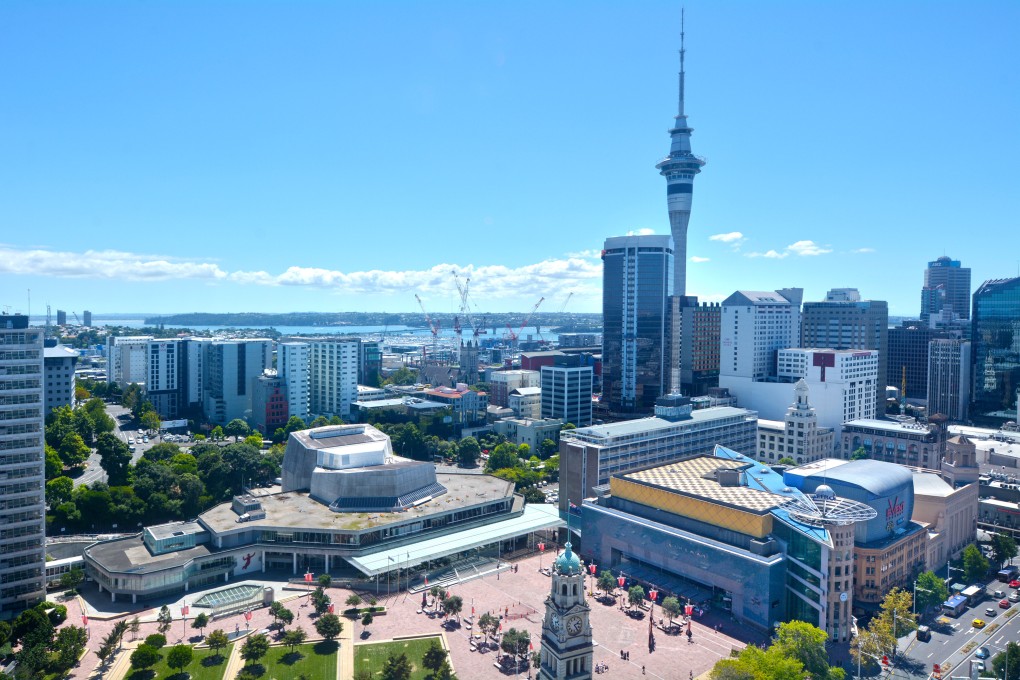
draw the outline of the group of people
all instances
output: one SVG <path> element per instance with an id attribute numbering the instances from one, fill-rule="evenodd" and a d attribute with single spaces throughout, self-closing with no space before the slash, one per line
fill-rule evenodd
<path id="1" fill-rule="evenodd" d="M 608 664 L 604 663 L 597 663 L 594 668 L 596 674 L 600 674 L 608 671 Z"/>
<path id="2" fill-rule="evenodd" d="M 620 650 L 620 656 L 621 660 L 629 660 L 629 651 Z"/>

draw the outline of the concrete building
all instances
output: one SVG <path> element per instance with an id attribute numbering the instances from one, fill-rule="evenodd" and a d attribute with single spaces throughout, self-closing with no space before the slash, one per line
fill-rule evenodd
<path id="1" fill-rule="evenodd" d="M 803 290 L 794 288 L 771 292 L 753 291 L 737 291 L 726 299 L 722 304 L 720 364 L 720 387 L 727 387 L 727 378 L 744 378 L 754 381 L 762 381 L 777 374 L 777 354 L 779 350 L 795 347 L 799 344 L 800 332 L 800 307 Z M 790 402 L 784 399 L 783 404 Z"/>
<path id="2" fill-rule="evenodd" d="M 974 483 L 955 486 L 946 482 L 935 472 L 915 469 L 911 470 L 913 477 L 914 501 L 912 520 L 926 527 L 928 536 L 926 551 L 925 568 L 938 572 L 952 559 L 957 559 L 966 546 L 976 541 L 977 518 L 979 506 L 979 485 Z"/>
<path id="3" fill-rule="evenodd" d="M 612 414 L 639 414 L 652 412 L 657 398 L 669 391 L 671 375 L 671 335 L 669 297 L 673 294 L 674 276 L 673 244 L 669 236 L 648 235 L 607 238 L 602 252 L 603 268 L 603 299 L 602 402 Z"/>
<path id="4" fill-rule="evenodd" d="M 671 348 L 672 366 L 671 385 L 673 389 L 692 397 L 705 395 L 710 389 L 718 386 L 720 365 L 720 343 L 722 308 L 719 303 L 698 303 L 697 296 L 672 296 L 671 301 Z"/>
<path id="5" fill-rule="evenodd" d="M 876 381 L 874 392 L 876 414 L 884 413 L 888 352 L 888 305 L 886 301 L 862 300 L 857 289 L 836 289 L 829 291 L 825 301 L 803 303 L 800 347 L 828 347 L 836 349 L 865 349 L 878 351 L 878 375 L 881 379 Z"/>
<path id="6" fill-rule="evenodd" d="M 88 310 L 84 310 L 83 315 L 83 326 L 88 327 L 92 327 L 92 313 Z"/>
<path id="7" fill-rule="evenodd" d="M 948 438 L 945 443 L 945 453 L 940 468 L 943 477 L 950 486 L 955 487 L 970 484 L 976 486 L 980 476 L 980 469 L 976 447 L 966 435 L 957 434 Z"/>
<path id="8" fill-rule="evenodd" d="M 235 419 L 250 420 L 252 408 L 252 384 L 267 369 L 271 367 L 273 341 L 266 339 L 231 340 L 217 339 L 207 344 L 204 371 L 204 409 L 206 417 L 213 424 L 223 425 Z"/>
<path id="9" fill-rule="evenodd" d="M 56 408 L 63 406 L 73 407 L 76 383 L 75 372 L 75 366 L 79 357 L 79 352 L 71 348 L 47 339 L 44 349 L 45 383 L 45 413 L 48 414 Z"/>
<path id="10" fill-rule="evenodd" d="M 440 387 L 423 390 L 423 397 L 428 400 L 440 403 L 452 409 L 453 422 L 458 426 L 462 426 L 480 424 L 485 422 L 488 403 L 488 395 L 484 392 L 473 391 L 465 384 L 459 383 L 454 387 Z"/>
<path id="11" fill-rule="evenodd" d="M 276 347 L 277 375 L 285 382 L 289 415 L 299 417 L 307 422 L 310 414 L 310 359 L 311 349 L 309 343 L 292 341 L 278 343 Z"/>
<path id="12" fill-rule="evenodd" d="M 149 371 L 148 345 L 154 338 L 150 336 L 109 336 L 106 341 L 107 355 L 107 384 L 118 384 L 122 390 L 133 384 L 145 385 Z M 59 322 L 59 310 L 58 313 L 58 325 L 64 325 Z"/>
<path id="13" fill-rule="evenodd" d="M 581 509 L 581 527 L 586 553 L 600 567 L 622 574 L 628 583 L 654 585 L 663 597 L 671 593 L 683 602 L 712 601 L 712 606 L 727 609 L 738 625 L 768 635 L 778 623 L 800 619 L 822 628 L 834 642 L 850 640 L 853 599 L 853 560 L 855 524 L 875 516 L 875 509 L 836 496 L 831 489 L 819 484 L 814 495 L 800 492 L 767 466 L 720 446 L 710 455 L 700 455 L 664 465 L 613 475 L 607 485 L 600 486 L 597 498 L 585 500 Z"/>
<path id="14" fill-rule="evenodd" d="M 176 339 L 152 339 L 146 345 L 147 373 L 145 384 L 145 397 L 152 403 L 155 410 L 163 420 L 176 420 L 183 414 L 185 407 L 184 401 L 187 390 L 184 383 L 187 373 L 185 369 L 186 356 L 185 341 Z"/>
<path id="15" fill-rule="evenodd" d="M 563 423 L 557 419 L 508 418 L 496 421 L 493 425 L 493 429 L 497 434 L 501 434 L 517 445 L 528 444 L 533 454 L 538 455 L 542 442 L 547 439 L 557 441 Z"/>
<path id="16" fill-rule="evenodd" d="M 887 363 L 886 383 L 901 388 L 905 375 L 906 385 L 906 400 L 925 400 L 927 395 L 928 347 L 931 340 L 937 337 L 937 333 L 923 323 L 916 321 L 903 321 L 900 326 L 888 330 L 889 356 Z"/>
<path id="17" fill-rule="evenodd" d="M 834 432 L 831 428 L 819 427 L 817 414 L 809 402 L 809 388 L 803 380 L 798 380 L 794 390 L 797 400 L 787 409 L 784 421 L 758 419 L 758 442 L 757 457 L 759 461 L 773 465 L 783 458 L 790 458 L 798 465 L 831 456 L 834 449 Z"/>
<path id="18" fill-rule="evenodd" d="M 420 585 L 431 575 L 434 582 L 438 573 L 428 571 L 437 560 L 462 561 L 489 572 L 499 566 L 499 555 L 534 547 L 537 532 L 543 534 L 564 525 L 550 505 L 525 504 L 509 482 L 484 474 L 439 474 L 433 464 L 394 457 L 388 437 L 369 425 L 327 426 L 293 433 L 287 443 L 280 486 L 252 489 L 199 515 L 196 520 L 149 527 L 134 536 L 96 542 L 84 550 L 86 572 L 113 601 L 157 599 L 274 570 L 294 577 L 304 572 L 331 573 L 349 580 L 359 590 L 382 592 L 399 569 L 402 580 Z M 191 606 L 216 614 L 215 605 L 196 596 Z"/>
<path id="19" fill-rule="evenodd" d="M 185 360 L 184 373 L 184 398 L 187 411 L 201 413 L 205 405 L 205 391 L 206 379 L 205 370 L 208 347 L 212 344 L 213 338 L 187 338 L 182 351 L 182 355 Z"/>
<path id="20" fill-rule="evenodd" d="M 541 418 L 542 404 L 542 391 L 541 387 L 522 387 L 513 390 L 510 394 L 508 400 L 509 407 L 517 418 L 521 418 L 534 419 Z"/>
<path id="21" fill-rule="evenodd" d="M 961 319 L 970 319 L 970 308 L 971 272 L 970 268 L 963 268 L 960 261 L 943 256 L 929 262 L 925 271 L 921 299 L 921 307 L 920 314 L 922 322 L 927 323 L 931 315 L 948 310 Z"/>
<path id="22" fill-rule="evenodd" d="M 367 341 L 359 338 L 358 357 L 358 374 L 357 378 L 358 384 L 373 386 L 378 385 L 382 367 L 382 344 L 377 341 Z"/>
<path id="23" fill-rule="evenodd" d="M 729 407 L 710 408 L 693 411 L 689 399 L 672 393 L 661 398 L 652 417 L 562 431 L 560 437 L 560 508 L 565 511 L 571 502 L 578 505 L 582 499 L 592 496 L 594 487 L 608 483 L 611 476 L 653 465 L 665 464 L 701 454 L 711 453 L 717 444 L 738 451 L 754 452 L 757 433 L 757 415 L 751 411 Z"/>
<path id="24" fill-rule="evenodd" d="M 541 418 L 558 418 L 564 423 L 571 423 L 580 428 L 592 424 L 592 395 L 594 376 L 593 368 L 585 363 L 583 356 L 573 355 L 554 357 L 553 365 L 541 367 L 541 381 L 542 391 Z"/>
<path id="25" fill-rule="evenodd" d="M 67 325 L 67 314 L 65 310 L 58 309 L 56 312 L 56 321 L 58 326 L 63 326 Z"/>
<path id="26" fill-rule="evenodd" d="M 355 339 L 313 339 L 307 341 L 310 346 L 310 390 L 309 407 L 311 415 L 338 416 L 342 418 L 349 417 L 352 403 L 357 399 L 357 383 L 360 343 Z"/>
<path id="27" fill-rule="evenodd" d="M 970 400 L 971 374 L 971 342 L 954 339 L 933 339 L 929 344 L 927 408 L 929 414 L 944 414 L 953 422 L 963 422 L 967 420 Z"/>
<path id="28" fill-rule="evenodd" d="M 854 452 L 862 448 L 869 458 L 876 460 L 907 466 L 938 470 L 941 454 L 941 437 L 936 427 L 912 422 L 904 422 L 889 420 L 872 419 L 853 419 L 843 424 L 841 438 L 840 457 L 847 460 Z"/>
<path id="29" fill-rule="evenodd" d="M 579 557 L 572 552 L 572 544 L 567 540 L 563 552 L 553 561 L 550 593 L 545 602 L 546 611 L 543 619 L 540 651 L 538 655 L 538 680 L 592 679 L 594 649 L 593 631 L 590 622 L 590 608 L 585 597 L 587 581 L 586 571 Z"/>
<path id="30" fill-rule="evenodd" d="M 268 372 L 253 380 L 251 426 L 265 436 L 271 436 L 277 429 L 286 426 L 289 416 L 289 402 L 287 394 L 287 384 L 286 380 Z"/>
<path id="31" fill-rule="evenodd" d="M 571 333 L 562 333 L 558 335 L 557 340 L 558 345 L 562 348 L 597 348 L 601 347 L 602 341 L 601 334 L 593 332 L 587 332 L 585 333 L 577 332 Z"/>
<path id="32" fill-rule="evenodd" d="M 1016 391 L 1020 383 L 1020 277 L 1010 279 L 990 280 L 983 283 L 973 295 L 973 328 L 972 332 L 973 370 L 973 400 L 969 416 L 978 425 L 997 426 L 1014 419 L 1017 412 Z"/>
<path id="33" fill-rule="evenodd" d="M 44 445 L 45 390 L 44 377 L 44 330 L 30 327 L 28 316 L 1 314 L 0 319 L 0 452 L 0 582 L 0 619 L 9 619 L 45 598 L 45 502 L 44 488 L 45 468 Z"/>
<path id="34" fill-rule="evenodd" d="M 848 420 L 875 417 L 874 387 L 877 380 L 878 354 L 875 350 L 843 350 L 799 348 L 777 350 L 776 354 L 777 368 L 770 380 L 755 380 L 749 377 L 722 375 L 719 386 L 729 389 L 742 407 L 757 411 L 761 417 L 770 420 L 781 420 L 784 416 L 786 406 L 795 400 L 794 383 L 802 378 L 810 389 L 812 403 L 817 413 L 819 426 L 834 430 L 838 441 L 843 423 Z"/>
<path id="35" fill-rule="evenodd" d="M 489 397 L 489 404 L 508 407 L 510 393 L 514 390 L 520 388 L 540 387 L 540 372 L 533 370 L 507 370 L 491 372 L 488 380 L 490 388 Z"/>

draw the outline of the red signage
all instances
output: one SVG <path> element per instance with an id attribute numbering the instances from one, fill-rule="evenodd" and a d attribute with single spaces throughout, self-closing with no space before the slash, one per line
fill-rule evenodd
<path id="1" fill-rule="evenodd" d="M 888 506 L 886 512 L 886 516 L 887 520 L 891 520 L 904 512 L 905 505 L 897 496 L 892 500 L 888 501 Z"/>

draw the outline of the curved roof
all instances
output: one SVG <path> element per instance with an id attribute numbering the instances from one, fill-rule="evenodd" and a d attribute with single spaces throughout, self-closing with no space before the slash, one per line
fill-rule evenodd
<path id="1" fill-rule="evenodd" d="M 555 560 L 554 565 L 558 573 L 563 574 L 573 574 L 580 573 L 581 569 L 581 563 L 579 558 L 576 554 L 572 552 L 572 547 L 569 541 L 565 544 L 565 551 Z"/>
<path id="2" fill-rule="evenodd" d="M 850 462 L 829 470 L 826 475 L 827 479 L 841 482 L 845 484 L 857 486 L 877 496 L 884 496 L 894 492 L 903 485 L 912 485 L 912 475 L 910 471 L 900 465 L 874 460 L 859 460 Z"/>

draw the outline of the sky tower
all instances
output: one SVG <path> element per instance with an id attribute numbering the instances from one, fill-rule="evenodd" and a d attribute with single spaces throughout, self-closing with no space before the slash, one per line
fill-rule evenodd
<path id="1" fill-rule="evenodd" d="M 669 155 L 655 166 L 667 181 L 667 200 L 671 230 L 674 242 L 674 278 L 673 295 L 686 296 L 687 231 L 691 208 L 694 176 L 699 173 L 706 161 L 692 153 L 690 139 L 693 129 L 688 126 L 684 105 L 685 74 L 684 69 L 684 23 L 682 10 L 679 85 L 679 104 L 674 126 L 669 131 L 671 142 Z"/>

